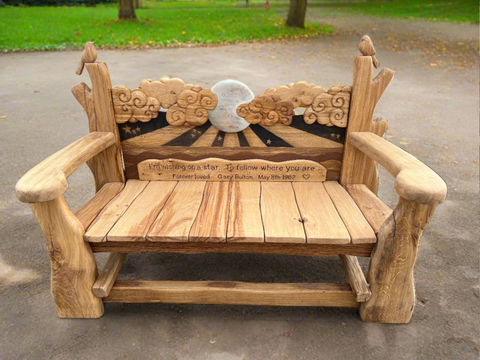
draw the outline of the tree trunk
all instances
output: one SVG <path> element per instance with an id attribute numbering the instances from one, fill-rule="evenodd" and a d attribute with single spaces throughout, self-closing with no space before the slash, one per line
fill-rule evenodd
<path id="1" fill-rule="evenodd" d="M 120 20 L 135 20 L 136 16 L 134 8 L 134 4 L 133 0 L 118 0 L 118 4 L 119 4 L 118 8 L 119 12 L 118 11 L 118 16 Z"/>
<path id="2" fill-rule="evenodd" d="M 307 0 L 290 0 L 290 4 L 288 16 L 286 24 L 288 26 L 302 28 L 304 28 L 305 17 L 307 5 Z"/>

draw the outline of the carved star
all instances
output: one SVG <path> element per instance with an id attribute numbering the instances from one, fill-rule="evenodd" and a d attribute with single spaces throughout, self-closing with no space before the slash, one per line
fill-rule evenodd
<path id="1" fill-rule="evenodd" d="M 332 139 L 336 137 L 336 134 L 330 134 L 330 138 L 332 138 Z"/>
<path id="2" fill-rule="evenodd" d="M 342 137 L 340 136 L 342 135 L 338 134 L 336 135 L 337 139 L 340 139 Z"/>
<path id="3" fill-rule="evenodd" d="M 132 132 L 134 134 L 138 133 L 137 132 L 136 129 L 133 129 Z"/>
<path id="4" fill-rule="evenodd" d="M 197 136 L 196 133 L 191 133 L 191 137 L 194 138 Z"/>
<path id="5" fill-rule="evenodd" d="M 217 139 L 219 141 L 221 141 L 223 138 L 220 136 L 218 136 Z"/>
<path id="6" fill-rule="evenodd" d="M 271 144 L 271 140 L 269 138 L 267 141 L 267 145 L 270 145 Z"/>
<path id="7" fill-rule="evenodd" d="M 137 128 L 135 129 L 137 132 L 141 132 L 141 128 L 137 126 Z"/>
<path id="8" fill-rule="evenodd" d="M 200 132 L 198 130 L 194 129 L 191 131 L 195 134 L 197 134 L 197 132 Z"/>
<path id="9" fill-rule="evenodd" d="M 123 128 L 123 129 L 125 132 L 125 134 L 132 134 L 131 129 L 128 125 Z"/>

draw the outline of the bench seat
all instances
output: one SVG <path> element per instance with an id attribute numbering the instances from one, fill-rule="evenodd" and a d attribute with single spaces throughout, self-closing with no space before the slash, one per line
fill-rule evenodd
<path id="1" fill-rule="evenodd" d="M 365 185 L 349 185 L 345 188 L 335 181 L 321 182 L 212 182 L 190 181 L 152 181 L 128 180 L 124 187 L 122 183 L 108 183 L 88 202 L 75 213 L 85 228 L 84 240 L 90 242 L 137 242 L 141 241 L 162 242 L 231 242 L 260 243 L 363 244 L 376 242 L 376 233 L 392 210 L 380 200 Z"/>

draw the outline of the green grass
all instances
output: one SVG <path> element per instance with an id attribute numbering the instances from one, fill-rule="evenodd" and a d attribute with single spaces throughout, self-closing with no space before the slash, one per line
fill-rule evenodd
<path id="1" fill-rule="evenodd" d="M 322 4 L 314 3 L 309 6 L 320 6 L 326 10 L 336 10 L 340 12 L 346 12 L 358 15 L 364 15 L 380 17 L 386 17 L 408 19 L 418 19 L 438 21 L 465 22 L 479 23 L 479 5 L 477 0 L 394 0 L 392 1 L 382 1 L 354 2 L 348 3 L 342 2 L 327 4 Z"/>
<path id="2" fill-rule="evenodd" d="M 93 8 L 75 7 L 0 8 L 0 51 L 47 50 L 54 50 L 83 47 L 86 41 L 95 41 L 97 46 L 112 48 L 126 48 L 166 46 L 179 46 L 183 44 L 208 44 L 231 43 L 239 41 L 264 40 L 292 37 L 309 37 L 328 33 L 332 30 L 327 26 L 316 24 L 310 24 L 304 29 L 285 28 L 284 21 L 275 12 L 255 9 L 251 10 L 241 9 L 138 9 L 136 13 L 140 21 L 117 21 L 117 8 L 109 6 Z"/>

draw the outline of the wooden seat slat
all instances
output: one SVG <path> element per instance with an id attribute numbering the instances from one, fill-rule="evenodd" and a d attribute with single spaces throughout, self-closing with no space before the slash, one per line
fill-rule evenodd
<path id="1" fill-rule="evenodd" d="M 107 237 L 107 241 L 145 241 L 147 233 L 171 194 L 177 184 L 177 181 L 150 181 L 144 190 L 133 202 L 128 209 L 108 233 Z"/>
<path id="2" fill-rule="evenodd" d="M 234 182 L 232 184 L 228 227 L 227 234 L 227 241 L 232 242 L 264 242 L 264 232 L 260 207 L 260 182 Z"/>
<path id="3" fill-rule="evenodd" d="M 299 208 L 307 238 L 307 243 L 324 244 L 347 244 L 351 242 L 351 238 L 347 229 L 343 221 L 338 213 L 323 184 L 322 183 L 292 182 L 295 193 L 297 204 Z"/>
<path id="4" fill-rule="evenodd" d="M 157 218 L 151 227 L 147 235 L 147 240 L 157 242 L 187 242 L 189 234 L 202 202 L 206 182 L 198 181 L 180 181 L 171 194 L 163 209 L 160 212 Z"/>
<path id="5" fill-rule="evenodd" d="M 89 203 L 88 208 L 99 202 L 94 208 L 98 215 L 87 230 L 84 237 L 86 241 L 93 242 L 109 241 L 120 242 L 146 241 L 161 242 L 219 242 L 268 243 L 359 244 L 376 242 L 376 233 L 386 218 L 391 214 L 391 210 L 363 185 L 349 185 L 346 190 L 337 182 L 215 182 L 191 181 L 150 181 L 128 180 L 125 188 L 107 204 L 104 191 L 99 191 Z M 83 213 L 89 209 L 79 209 L 80 218 L 84 218 Z M 111 188 L 118 190 L 116 185 Z"/>
<path id="6" fill-rule="evenodd" d="M 333 181 L 326 181 L 324 184 L 326 190 L 350 234 L 353 243 L 372 243 L 376 242 L 376 236 L 373 230 L 352 198 L 350 196 L 346 190 L 337 182 Z"/>
<path id="7" fill-rule="evenodd" d="M 230 196 L 231 183 L 227 182 L 207 182 L 204 190 L 202 202 L 199 209 L 189 235 L 189 241 L 194 242 L 226 242 Z"/>
<path id="8" fill-rule="evenodd" d="M 106 241 L 107 234 L 110 230 L 129 207 L 131 204 L 144 189 L 148 185 L 149 181 L 129 180 L 126 184 L 124 189 L 111 201 L 108 204 L 99 214 L 84 234 L 84 240 L 91 242 L 99 242 Z"/>
<path id="9" fill-rule="evenodd" d="M 295 196 L 291 182 L 263 182 L 261 185 L 261 209 L 266 242 L 287 243 L 305 243 L 306 239 L 301 217 L 296 203 Z"/>
<path id="10" fill-rule="evenodd" d="M 364 184 L 354 184 L 350 185 L 345 185 L 345 188 L 356 203 L 374 231 L 377 234 L 380 228 L 392 213 L 392 209 L 381 200 Z"/>

